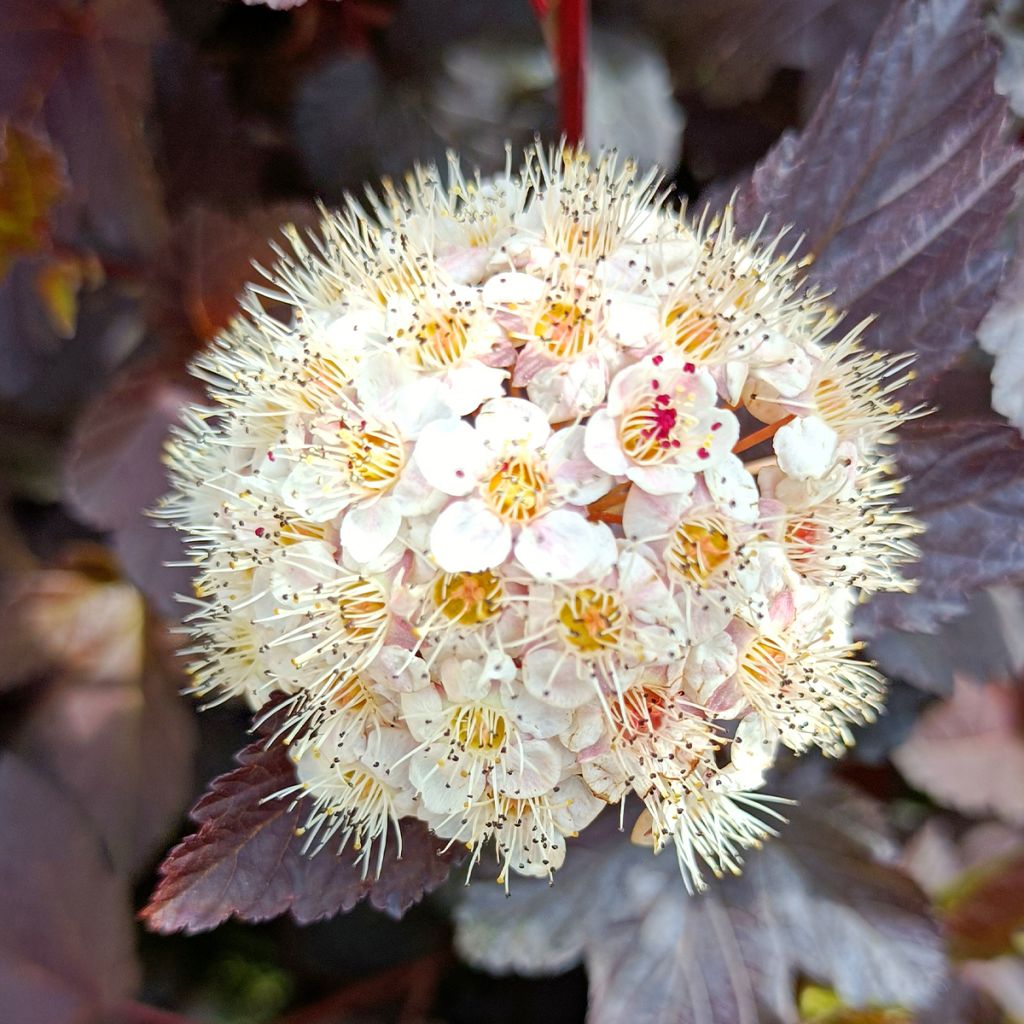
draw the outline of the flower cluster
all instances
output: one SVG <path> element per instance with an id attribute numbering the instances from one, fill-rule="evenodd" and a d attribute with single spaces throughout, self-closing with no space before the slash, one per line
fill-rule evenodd
<path id="1" fill-rule="evenodd" d="M 780 744 L 838 755 L 881 705 L 884 684 L 847 636 L 851 608 L 865 593 L 904 587 L 897 567 L 913 555 L 914 522 L 891 503 L 899 485 L 889 477 L 883 446 L 904 415 L 893 396 L 907 376 L 904 362 L 859 348 L 860 325 L 835 342 L 836 318 L 821 298 L 801 289 L 798 271 L 778 243 L 737 238 L 728 213 L 693 227 L 632 164 L 537 147 L 519 171 L 488 181 L 421 169 L 407 183 L 326 216 L 315 238 L 288 232 L 292 251 L 245 301 L 246 314 L 197 361 L 194 371 L 210 384 L 211 405 L 190 410 L 169 451 L 175 488 L 162 512 L 186 533 L 198 571 L 189 626 L 195 692 L 216 699 L 242 694 L 256 709 L 281 690 L 273 708 L 295 761 L 309 851 L 351 844 L 371 870 L 409 815 L 470 850 L 472 864 L 493 843 L 505 885 L 510 872 L 551 876 L 573 837 L 608 804 L 642 803 L 633 839 L 675 849 L 688 886 L 700 886 L 702 868 L 737 871 L 742 850 L 770 834 L 771 806 L 757 792 Z M 266 315 L 260 296 L 289 303 L 289 323 Z"/>

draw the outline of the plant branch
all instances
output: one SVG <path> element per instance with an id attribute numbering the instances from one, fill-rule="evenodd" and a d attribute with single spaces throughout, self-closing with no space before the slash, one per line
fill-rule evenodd
<path id="1" fill-rule="evenodd" d="M 589 0 L 559 0 L 557 11 L 558 24 L 557 39 L 557 55 L 559 78 L 559 111 L 562 132 L 570 146 L 582 146 L 584 135 L 586 55 L 588 41 Z"/>
<path id="2" fill-rule="evenodd" d="M 531 5 L 540 22 L 557 70 L 559 101 L 559 116 L 562 134 L 569 146 L 581 146 L 584 140 L 586 73 L 590 0 L 530 0 Z"/>

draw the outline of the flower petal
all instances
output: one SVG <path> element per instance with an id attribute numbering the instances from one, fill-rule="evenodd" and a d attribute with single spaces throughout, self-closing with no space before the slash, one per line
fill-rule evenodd
<path id="1" fill-rule="evenodd" d="M 360 402 L 371 411 L 387 410 L 393 407 L 395 396 L 399 389 L 415 380 L 415 374 L 411 367 L 406 363 L 394 351 L 377 351 L 367 356 L 359 365 L 357 391 Z"/>
<path id="2" fill-rule="evenodd" d="M 562 651 L 552 648 L 541 648 L 528 652 L 523 661 L 523 678 L 528 692 L 537 699 L 559 708 L 570 709 L 578 707 L 594 699 L 597 683 L 585 667 L 578 666 L 574 658 Z"/>
<path id="3" fill-rule="evenodd" d="M 488 455 L 476 431 L 462 419 L 446 419 L 433 422 L 424 429 L 416 445 L 414 456 L 416 464 L 425 479 L 433 486 L 445 493 L 454 496 L 464 496 L 474 489 L 488 461 Z"/>
<path id="4" fill-rule="evenodd" d="M 536 303 L 542 298 L 548 286 L 543 279 L 529 274 L 512 272 L 503 272 L 490 278 L 484 283 L 481 293 L 484 304 L 490 308 L 501 307 L 514 309 L 522 305 Z"/>
<path id="5" fill-rule="evenodd" d="M 588 505 L 611 490 L 613 481 L 608 474 L 598 469 L 586 456 L 584 451 L 585 429 L 579 424 L 555 432 L 545 447 L 545 452 L 555 488 L 567 502 L 577 505 Z"/>
<path id="6" fill-rule="evenodd" d="M 740 458 L 730 453 L 723 458 L 716 466 L 704 473 L 704 480 L 711 495 L 721 510 L 733 518 L 746 523 L 753 523 L 758 517 L 760 496 L 757 485 L 753 477 L 746 469 Z"/>
<path id="7" fill-rule="evenodd" d="M 675 527 L 692 503 L 691 493 L 674 491 L 663 495 L 654 495 L 637 486 L 631 486 L 624 504 L 622 525 L 625 536 L 632 540 L 649 540 L 666 534 Z"/>
<path id="8" fill-rule="evenodd" d="M 525 569 L 538 580 L 567 580 L 580 575 L 593 565 L 604 562 L 608 555 L 608 538 L 614 549 L 614 538 L 605 524 L 590 523 L 580 514 L 567 509 L 557 509 L 540 517 L 522 530 L 515 545 L 516 557 Z"/>
<path id="9" fill-rule="evenodd" d="M 349 509 L 342 519 L 339 535 L 341 546 L 348 556 L 358 562 L 368 562 L 378 557 L 397 536 L 403 518 L 396 502 L 389 495 L 367 504 L 357 505 Z"/>
<path id="10" fill-rule="evenodd" d="M 551 427 L 544 412 L 532 402 L 517 398 L 497 398 L 486 402 L 476 417 L 475 426 L 481 441 L 492 450 L 499 451 L 511 443 L 523 443 L 534 449 L 543 445 L 551 434 Z"/>
<path id="11" fill-rule="evenodd" d="M 788 475 L 801 480 L 824 477 L 834 461 L 838 439 L 836 432 L 817 416 L 807 416 L 790 422 L 779 429 L 774 436 L 774 447 L 780 468 Z"/>
<path id="12" fill-rule="evenodd" d="M 511 547 L 511 529 L 488 509 L 478 498 L 454 502 L 439 515 L 430 532 L 430 549 L 439 566 L 446 572 L 479 571 L 493 567 L 504 561 Z"/>
<path id="13" fill-rule="evenodd" d="M 500 784 L 501 791 L 519 799 L 527 799 L 540 796 L 548 792 L 558 783 L 561 772 L 561 759 L 558 752 L 558 747 L 552 740 L 528 740 L 522 743 L 521 751 L 511 750 L 506 762 L 505 771 L 501 773 Z"/>
<path id="14" fill-rule="evenodd" d="M 674 464 L 662 464 L 658 465 L 630 465 L 626 471 L 627 477 L 637 485 L 649 493 L 657 496 L 672 494 L 687 496 L 691 493 L 696 481 L 696 475 L 687 468 Z"/>
<path id="15" fill-rule="evenodd" d="M 453 368 L 446 374 L 442 382 L 446 395 L 446 402 L 454 412 L 461 416 L 471 413 L 487 400 L 499 397 L 503 394 L 503 382 L 508 376 L 508 371 L 473 361 Z"/>
<path id="16" fill-rule="evenodd" d="M 619 440 L 616 422 L 607 409 L 599 409 L 590 418 L 585 428 L 584 447 L 585 454 L 595 466 L 607 473 L 615 475 L 623 475 L 632 464 L 625 454 Z"/>
<path id="17" fill-rule="evenodd" d="M 661 329 L 661 321 L 657 302 L 653 299 L 628 293 L 612 293 L 602 310 L 601 321 L 602 331 L 613 339 L 620 345 L 627 348 L 642 348 L 658 335 Z"/>
<path id="18" fill-rule="evenodd" d="M 572 721 L 572 713 L 569 709 L 556 707 L 549 703 L 535 697 L 525 689 L 518 687 L 505 697 L 505 704 L 519 728 L 527 735 L 538 738 L 552 738 L 568 729 Z"/>

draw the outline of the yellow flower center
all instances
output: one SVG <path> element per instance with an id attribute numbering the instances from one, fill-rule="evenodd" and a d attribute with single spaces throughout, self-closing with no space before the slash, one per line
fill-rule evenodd
<path id="1" fill-rule="evenodd" d="M 748 644 L 740 660 L 739 673 L 744 684 L 773 689 L 782 684 L 784 680 L 782 673 L 787 660 L 787 655 L 778 641 L 770 636 L 762 635 L 757 637 Z"/>
<path id="2" fill-rule="evenodd" d="M 464 626 L 475 626 L 494 618 L 500 610 L 503 596 L 501 581 L 489 571 L 465 572 L 441 575 L 435 582 L 433 592 L 434 601 L 442 614 L 450 620 Z"/>
<path id="3" fill-rule="evenodd" d="M 344 582 L 337 597 L 337 609 L 346 641 L 353 643 L 365 643 L 374 641 L 382 635 L 388 619 L 387 597 L 382 587 L 373 580 L 355 578 Z"/>
<path id="4" fill-rule="evenodd" d="M 366 771 L 354 768 L 350 768 L 340 773 L 340 779 L 342 783 L 350 792 L 351 798 L 364 804 L 375 803 L 385 796 L 381 783 Z"/>
<path id="5" fill-rule="evenodd" d="M 458 363 L 462 358 L 468 345 L 468 322 L 458 317 L 442 315 L 421 325 L 414 333 L 417 344 L 409 350 L 415 363 L 428 370 L 440 370 Z"/>
<path id="6" fill-rule="evenodd" d="M 507 521 L 519 523 L 528 522 L 542 511 L 546 502 L 546 495 L 549 479 L 545 468 L 532 453 L 526 452 L 502 460 L 496 464 L 483 488 L 483 498 L 496 514 Z"/>
<path id="7" fill-rule="evenodd" d="M 350 712 L 358 712 L 376 707 L 376 701 L 372 693 L 358 673 L 347 676 L 338 678 L 331 691 L 330 698 L 331 703 L 341 711 Z"/>
<path id="8" fill-rule="evenodd" d="M 563 301 L 555 301 L 539 316 L 532 331 L 547 352 L 559 359 L 570 359 L 578 356 L 592 346 L 595 337 L 592 325 L 589 318 L 576 304 Z"/>
<path id="9" fill-rule="evenodd" d="M 622 418 L 619 424 L 619 439 L 624 452 L 634 461 L 642 465 L 658 464 L 670 458 L 682 443 L 681 438 L 697 423 L 697 419 L 683 407 L 693 403 L 692 395 L 685 393 L 681 396 L 663 387 L 662 382 L 654 378 L 649 392 L 640 396 L 639 401 Z M 697 454 L 702 458 L 710 457 L 706 446 L 700 448 Z"/>
<path id="10" fill-rule="evenodd" d="M 814 552 L 821 540 L 822 531 L 813 514 L 807 513 L 790 518 L 787 522 L 784 533 L 784 541 L 789 557 L 798 561 L 805 559 Z"/>
<path id="11" fill-rule="evenodd" d="M 619 645 L 624 623 L 623 607 L 617 597 L 607 591 L 595 588 L 582 588 L 562 603 L 558 615 L 564 639 L 578 653 L 584 655 L 598 654 Z"/>
<path id="12" fill-rule="evenodd" d="M 308 408 L 315 412 L 324 408 L 326 403 L 337 398 L 351 382 L 351 375 L 332 357 L 317 355 L 309 358 L 303 365 L 300 380 L 303 385 L 298 391 L 299 400 Z M 281 433 L 285 427 L 282 419 Z"/>
<path id="13" fill-rule="evenodd" d="M 684 521 L 678 524 L 670 539 L 665 556 L 668 569 L 685 582 L 700 584 L 706 583 L 722 565 L 730 559 L 732 552 L 729 538 L 726 532 L 712 522 Z"/>
<path id="14" fill-rule="evenodd" d="M 400 437 L 391 429 L 382 425 L 370 425 L 363 421 L 354 427 L 342 423 L 337 435 L 337 442 L 341 452 L 342 463 L 347 471 L 351 483 L 370 494 L 383 493 L 396 482 L 405 462 L 405 453 Z"/>
<path id="15" fill-rule="evenodd" d="M 853 409 L 853 401 L 848 389 L 842 380 L 837 377 L 826 376 L 819 379 L 814 389 L 814 396 L 817 409 L 823 420 L 831 426 L 841 425 L 849 416 Z"/>
<path id="16" fill-rule="evenodd" d="M 719 348 L 724 334 L 723 327 L 718 316 L 695 305 L 680 303 L 671 308 L 665 318 L 666 326 L 670 328 L 674 345 L 688 355 L 699 361 L 709 361 Z"/>
<path id="17" fill-rule="evenodd" d="M 665 720 L 666 714 L 666 700 L 663 693 L 653 689 L 634 687 L 624 692 L 621 699 L 610 702 L 611 717 L 621 738 L 626 742 L 633 742 L 641 736 L 657 734 Z"/>
<path id="18" fill-rule="evenodd" d="M 453 717 L 452 728 L 452 741 L 459 749 L 478 754 L 492 756 L 499 753 L 505 745 L 508 730 L 504 715 L 498 711 L 485 705 L 464 705 L 459 707 Z"/>

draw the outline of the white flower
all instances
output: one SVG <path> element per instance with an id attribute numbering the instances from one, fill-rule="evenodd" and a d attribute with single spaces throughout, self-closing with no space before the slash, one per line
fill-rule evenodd
<path id="1" fill-rule="evenodd" d="M 416 449 L 416 460 L 427 480 L 438 490 L 458 498 L 439 515 L 430 533 L 430 551 L 445 572 L 480 571 L 503 563 L 515 544 L 516 559 L 536 578 L 567 579 L 582 574 L 614 552 L 614 542 L 606 526 L 587 522 L 579 512 L 563 507 L 570 500 L 581 503 L 599 498 L 610 487 L 610 479 L 581 457 L 578 432 L 552 431 L 543 412 L 530 402 L 512 397 L 488 401 L 481 409 L 472 428 L 463 421 L 438 422 L 425 432 Z"/>
<path id="2" fill-rule="evenodd" d="M 239 696 L 258 708 L 277 691 L 275 741 L 287 743 L 298 781 L 282 793 L 305 800 L 305 847 L 358 848 L 364 872 L 379 871 L 388 843 L 401 843 L 401 818 L 416 816 L 444 840 L 468 846 L 472 868 L 492 844 L 505 886 L 512 872 L 549 877 L 567 856 L 566 840 L 631 793 L 644 805 L 632 835 L 656 848 L 673 843 L 687 887 L 702 887 L 702 870 L 738 871 L 743 850 L 770 835 L 771 799 L 757 794 L 779 746 L 839 755 L 880 706 L 884 684 L 848 640 L 852 604 L 863 593 L 906 588 L 898 568 L 914 556 L 915 523 L 898 506 L 883 447 L 905 416 L 895 401 L 907 361 L 860 350 L 861 325 L 833 342 L 833 313 L 806 292 L 775 238 L 758 247 L 736 236 L 729 211 L 695 228 L 664 204 L 657 176 L 615 159 L 536 147 L 521 170 L 487 182 L 464 175 L 457 164 L 415 170 L 402 190 L 391 184 L 323 220 L 315 244 L 289 231 L 293 251 L 271 274 L 295 314 L 286 324 L 252 306 L 195 363 L 210 388 L 209 405 L 186 410 L 168 451 L 173 490 L 159 513 L 182 530 L 197 572 L 186 623 L 193 691 L 207 702 Z"/>
<path id="3" fill-rule="evenodd" d="M 775 434 L 774 446 L 779 468 L 785 473 L 798 480 L 823 477 L 832 465 L 836 452 L 838 440 L 836 432 L 817 416 L 806 416 L 783 425 Z"/>
<path id="4" fill-rule="evenodd" d="M 716 407 L 716 386 L 710 374 L 692 363 L 673 356 L 653 355 L 619 372 L 610 384 L 607 407 L 592 414 L 586 429 L 585 452 L 592 462 L 607 473 L 626 477 L 651 494 L 689 493 L 695 483 L 695 474 L 710 468 L 724 458 L 738 439 L 739 423 L 731 412 Z"/>

